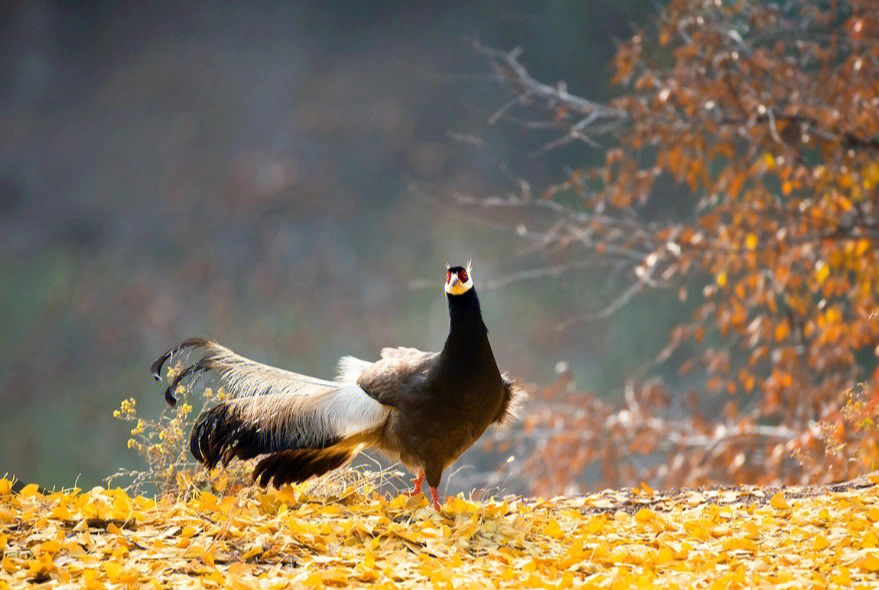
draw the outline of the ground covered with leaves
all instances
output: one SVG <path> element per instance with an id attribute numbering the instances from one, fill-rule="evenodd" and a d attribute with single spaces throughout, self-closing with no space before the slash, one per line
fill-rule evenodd
<path id="1" fill-rule="evenodd" d="M 879 475 L 831 487 L 771 489 L 748 487 L 656 492 L 647 487 L 571 498 L 525 499 L 516 497 L 480 502 L 450 497 L 438 513 L 421 497 L 385 497 L 361 483 L 331 492 L 311 484 L 266 491 L 231 487 L 225 497 L 202 491 L 185 500 L 153 499 L 101 488 L 44 493 L 34 484 L 14 491 L 10 481 L 0 479 L 0 589 L 46 583 L 60 587 L 122 587 L 149 584 L 179 587 L 273 588 L 372 585 L 379 587 L 526 587 L 549 588 L 580 587 L 622 588 L 643 587 L 825 587 L 848 586 L 877 587 L 879 576 Z"/>

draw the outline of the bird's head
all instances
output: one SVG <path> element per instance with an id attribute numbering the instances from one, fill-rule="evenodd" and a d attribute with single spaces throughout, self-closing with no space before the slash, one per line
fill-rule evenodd
<path id="1" fill-rule="evenodd" d="M 446 294 L 451 295 L 461 295 L 469 291 L 473 288 L 473 282 L 471 274 L 471 263 L 469 260 L 466 267 L 456 266 L 451 267 L 447 266 L 446 279 L 444 289 Z"/>

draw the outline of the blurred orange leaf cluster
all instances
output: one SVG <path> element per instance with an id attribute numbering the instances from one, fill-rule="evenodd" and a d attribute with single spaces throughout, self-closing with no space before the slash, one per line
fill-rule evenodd
<path id="1" fill-rule="evenodd" d="M 694 309 L 691 318 L 671 331 L 667 347 L 627 381 L 625 399 L 609 405 L 577 391 L 561 400 L 540 394 L 525 423 L 536 443 L 524 451 L 537 493 L 556 489 L 574 479 L 580 490 L 591 467 L 601 466 L 604 485 L 635 485 L 644 478 L 671 486 L 717 483 L 800 483 L 845 480 L 879 467 L 879 431 L 874 422 L 879 401 L 879 8 L 874 0 L 768 3 L 671 0 L 657 21 L 622 44 L 614 64 L 621 94 L 608 105 L 572 101 L 557 92 L 536 108 L 546 109 L 560 101 L 581 105 L 580 121 L 570 118 L 569 135 L 605 151 L 602 164 L 577 172 L 582 182 L 566 180 L 544 194 L 557 200 L 558 222 L 542 243 L 548 256 L 612 256 L 632 268 L 630 292 L 672 286 Z M 862 416 L 853 420 L 848 393 L 857 392 Z M 575 251 L 565 239 L 574 235 L 593 252 Z M 535 85 L 520 75 L 521 92 L 537 93 Z M 607 309 L 626 304 L 624 296 Z"/>

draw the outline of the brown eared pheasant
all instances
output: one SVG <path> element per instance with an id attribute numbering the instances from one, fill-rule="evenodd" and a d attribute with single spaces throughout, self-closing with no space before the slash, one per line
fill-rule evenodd
<path id="1" fill-rule="evenodd" d="M 174 393 L 184 379 L 211 373 L 230 397 L 199 415 L 190 436 L 190 453 L 208 468 L 237 459 L 246 460 L 262 455 L 252 475 L 263 486 L 305 481 L 345 465 L 360 451 L 371 447 L 400 462 L 415 474 L 413 494 L 419 494 L 426 478 L 434 507 L 439 509 L 438 489 L 443 471 L 480 437 L 489 425 L 512 421 L 516 405 L 525 395 L 516 384 L 501 373 L 494 359 L 469 266 L 447 268 L 445 285 L 450 321 L 449 334 L 440 353 L 423 352 L 413 348 L 385 348 L 375 363 L 344 356 L 339 362 L 339 375 L 334 381 L 323 380 L 251 361 L 214 342 L 200 338 L 190 338 L 159 357 L 152 366 L 153 376 L 160 381 L 163 365 L 177 355 L 196 348 L 205 350 L 200 359 L 176 373 L 164 396 L 172 407 L 176 402 Z"/>

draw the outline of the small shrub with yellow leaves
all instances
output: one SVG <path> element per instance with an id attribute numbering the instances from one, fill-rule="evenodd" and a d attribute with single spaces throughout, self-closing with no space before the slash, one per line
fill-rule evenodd
<path id="1" fill-rule="evenodd" d="M 156 420 L 139 418 L 135 398 L 122 400 L 119 408 L 113 412 L 113 417 L 133 424 L 127 446 L 140 454 L 146 462 L 146 469 L 130 471 L 121 470 L 107 479 L 108 483 L 120 477 L 129 477 L 132 481 L 131 488 L 140 493 L 148 486 L 154 486 L 160 495 L 168 494 L 183 499 L 190 497 L 196 490 L 210 490 L 223 493 L 233 482 L 249 482 L 247 463 L 238 462 L 227 469 L 208 471 L 188 456 L 188 434 L 195 417 L 190 399 L 190 388 L 182 385 L 175 392 L 180 401 L 174 408 L 166 408 Z M 227 393 L 221 388 L 215 392 L 211 387 L 203 390 L 203 406 L 215 401 L 221 401 L 227 398 Z M 168 377 L 171 381 L 183 367 L 179 364 L 168 369 Z"/>
<path id="2" fill-rule="evenodd" d="M 879 400 L 870 391 L 865 383 L 861 383 L 857 387 L 846 390 L 842 396 L 842 404 L 838 411 L 842 418 L 833 423 L 823 422 L 819 423 L 819 437 L 824 445 L 828 454 L 843 456 L 851 463 L 862 463 L 865 468 L 872 471 L 879 468 L 879 447 L 876 442 L 879 437 Z"/>

